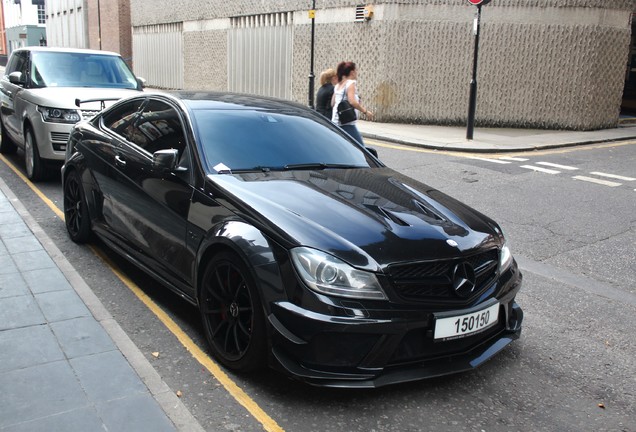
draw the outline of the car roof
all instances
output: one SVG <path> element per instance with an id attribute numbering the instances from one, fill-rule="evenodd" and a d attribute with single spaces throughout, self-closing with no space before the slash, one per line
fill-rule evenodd
<path id="1" fill-rule="evenodd" d="M 43 52 L 53 52 L 74 53 L 89 54 L 98 55 L 119 56 L 121 55 L 115 52 L 98 50 L 69 48 L 55 47 L 28 46 L 30 47 L 22 47 L 14 50 L 14 52 L 20 51 Z"/>
<path id="2" fill-rule="evenodd" d="M 165 93 L 180 101 L 191 109 L 231 109 L 262 110 L 308 112 L 305 106 L 294 102 L 270 97 L 226 92 L 200 91 L 181 91 L 170 91 Z"/>

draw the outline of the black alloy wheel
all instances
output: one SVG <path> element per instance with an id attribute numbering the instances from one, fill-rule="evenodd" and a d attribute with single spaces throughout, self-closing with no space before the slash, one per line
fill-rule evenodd
<path id="1" fill-rule="evenodd" d="M 70 239 L 77 243 L 83 243 L 89 240 L 91 233 L 90 220 L 88 212 L 88 206 L 84 194 L 78 172 L 72 169 L 67 175 L 64 182 L 63 195 L 65 223 Z"/>
<path id="2" fill-rule="evenodd" d="M 222 364 L 237 371 L 248 372 L 258 369 L 264 365 L 266 349 L 264 315 L 260 298 L 247 266 L 238 256 L 230 252 L 222 252 L 213 257 L 206 267 L 199 295 L 199 306 L 208 343 L 213 354 Z"/>
<path id="3" fill-rule="evenodd" d="M 0 153 L 5 154 L 12 154 L 16 152 L 17 148 L 16 144 L 11 140 L 7 134 L 4 124 L 0 119 L 0 133 L 1 137 L 0 146 Z"/>

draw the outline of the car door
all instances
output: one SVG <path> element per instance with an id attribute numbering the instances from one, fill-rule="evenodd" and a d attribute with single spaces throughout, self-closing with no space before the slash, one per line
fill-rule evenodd
<path id="1" fill-rule="evenodd" d="M 2 79 L 2 105 L 1 110 L 2 121 L 5 129 L 14 140 L 20 143 L 23 143 L 22 132 L 22 120 L 18 115 L 20 111 L 16 106 L 16 102 L 25 86 L 12 83 L 9 79 L 9 75 L 14 72 L 21 72 L 22 78 L 26 83 L 28 66 L 28 51 L 19 50 L 13 53 L 6 70 L 5 75 Z"/>
<path id="2" fill-rule="evenodd" d="M 116 218 L 111 228 L 117 231 L 118 236 L 142 263 L 175 285 L 187 291 L 191 285 L 191 259 L 186 248 L 186 225 L 192 191 L 191 170 L 187 169 L 191 154 L 184 130 L 183 118 L 176 107 L 165 101 L 150 97 L 143 105 L 140 112 L 119 136 L 121 141 L 114 149 L 113 175 L 108 196 L 109 203 Z M 179 151 L 181 169 L 175 172 L 157 173 L 152 164 L 154 151 L 175 149 Z"/>
<path id="3" fill-rule="evenodd" d="M 110 240 L 118 243 L 124 241 L 120 236 L 123 231 L 122 226 L 125 222 L 120 219 L 124 216 L 119 209 L 119 203 L 113 200 L 113 196 L 121 196 L 121 192 L 116 189 L 123 187 L 118 181 L 118 171 L 115 166 L 116 157 L 121 151 L 122 142 L 132 138 L 133 124 L 147 101 L 146 97 L 142 97 L 129 100 L 114 107 L 102 116 L 98 125 L 101 131 L 95 131 L 95 137 L 86 131 L 81 141 L 85 143 L 81 151 L 85 160 L 85 165 L 90 171 L 95 184 L 93 219 L 94 229 Z"/>

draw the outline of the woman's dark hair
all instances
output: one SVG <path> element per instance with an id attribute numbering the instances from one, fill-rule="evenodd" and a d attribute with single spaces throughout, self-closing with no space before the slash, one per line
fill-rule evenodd
<path id="1" fill-rule="evenodd" d="M 356 67 L 355 63 L 348 61 L 346 62 L 342 62 L 338 64 L 337 68 L 337 72 L 338 80 L 341 81 L 344 76 L 348 76 L 350 73 L 356 69 Z"/>

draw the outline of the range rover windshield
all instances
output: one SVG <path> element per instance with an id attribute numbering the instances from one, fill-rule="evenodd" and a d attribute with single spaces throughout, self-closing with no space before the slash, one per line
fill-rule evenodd
<path id="1" fill-rule="evenodd" d="M 135 76 L 120 56 L 86 53 L 60 52 L 51 51 L 47 52 L 33 51 L 32 55 L 31 72 L 31 82 L 34 87 L 86 87 L 109 88 L 136 89 L 138 85 Z"/>

